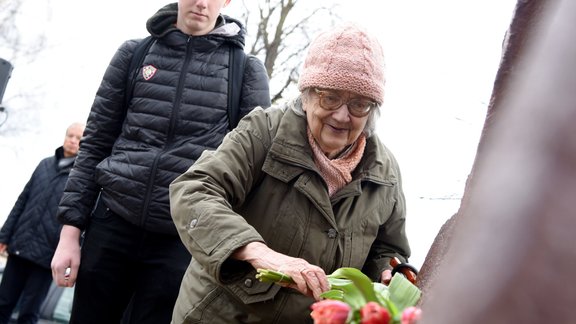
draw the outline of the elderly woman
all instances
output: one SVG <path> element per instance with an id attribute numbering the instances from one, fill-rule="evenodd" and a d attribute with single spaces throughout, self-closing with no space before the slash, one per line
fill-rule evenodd
<path id="1" fill-rule="evenodd" d="M 173 316 L 173 323 L 311 323 L 310 306 L 328 287 L 326 275 L 341 267 L 352 267 L 360 269 L 375 281 L 390 279 L 389 260 L 395 256 L 406 262 L 410 252 L 405 230 L 405 203 L 398 164 L 389 150 L 382 144 L 374 133 L 375 122 L 383 99 L 383 55 L 381 47 L 375 38 L 356 25 L 344 25 L 319 35 L 310 46 L 299 81 L 300 96 L 290 104 L 265 110 L 257 109 L 243 119 L 237 128 L 231 132 L 216 151 L 207 151 L 187 172 L 176 179 L 169 188 L 172 214 L 182 240 L 194 257 L 183 280 Z M 297 284 L 282 287 L 275 284 L 260 282 L 254 277 L 258 268 L 282 271 L 292 277 Z"/>

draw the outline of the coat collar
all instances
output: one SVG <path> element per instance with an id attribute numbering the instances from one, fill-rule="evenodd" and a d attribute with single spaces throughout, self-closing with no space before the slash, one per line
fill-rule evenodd
<path id="1" fill-rule="evenodd" d="M 307 139 L 306 132 L 307 122 L 305 116 L 296 115 L 291 106 L 299 103 L 291 102 L 281 108 L 284 112 L 278 124 L 276 135 L 273 140 L 267 157 L 263 167 L 266 172 L 284 182 L 288 182 L 299 176 L 307 170 L 318 172 L 313 160 L 313 154 Z M 394 170 L 393 166 L 395 162 L 394 158 L 385 146 L 379 140 L 375 135 L 367 139 L 364 155 L 353 175 L 352 187 L 359 189 L 361 181 L 370 181 L 379 184 L 397 183 L 399 177 Z"/>

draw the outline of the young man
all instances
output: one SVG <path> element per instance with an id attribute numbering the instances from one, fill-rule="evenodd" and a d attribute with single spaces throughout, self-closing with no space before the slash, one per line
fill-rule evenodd
<path id="1" fill-rule="evenodd" d="M 67 128 L 63 145 L 55 150 L 55 154 L 42 160 L 38 165 L 19 197 L 0 231 L 0 252 L 9 254 L 0 285 L 0 324 L 8 323 L 20 298 L 18 323 L 34 323 L 38 322 L 40 307 L 48 292 L 52 279 L 50 267 L 50 262 L 56 248 L 61 227 L 56 218 L 56 213 L 68 176 L 78 152 L 80 140 L 84 130 L 84 124 L 74 123 Z"/>
<path id="2" fill-rule="evenodd" d="M 126 109 L 124 103 L 128 70 L 137 42 L 129 41 L 119 48 L 103 78 L 88 119 L 86 132 L 75 167 L 72 171 L 58 213 L 59 220 L 64 224 L 57 250 L 52 262 L 53 279 L 61 286 L 76 287 L 70 323 L 118 323 L 124 315 L 125 323 L 169 323 L 181 280 L 191 258 L 178 236 L 170 215 L 168 188 L 171 181 L 190 167 L 205 149 L 215 149 L 229 130 L 229 122 L 227 113 L 229 56 L 232 47 L 243 47 L 245 30 L 239 22 L 220 13 L 230 0 L 181 0 L 164 7 L 148 20 L 147 29 L 155 39 L 137 73 L 131 99 Z M 231 85 L 240 89 L 240 116 L 244 116 L 256 106 L 269 107 L 270 103 L 267 74 L 262 63 L 254 57 L 248 57 L 243 73 L 243 83 Z M 80 237 L 85 229 L 81 250 Z"/>

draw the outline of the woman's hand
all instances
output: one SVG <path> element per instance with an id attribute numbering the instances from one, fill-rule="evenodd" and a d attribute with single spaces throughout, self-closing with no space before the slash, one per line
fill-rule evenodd
<path id="1" fill-rule="evenodd" d="M 381 276 L 381 283 L 387 286 L 390 282 L 392 278 L 391 270 L 387 269 L 389 270 L 386 270 L 382 271 Z"/>
<path id="2" fill-rule="evenodd" d="M 252 242 L 237 250 L 232 256 L 232 258 L 249 262 L 255 269 L 269 269 L 281 272 L 287 274 L 294 280 L 295 284 L 282 284 L 283 286 L 295 289 L 305 295 L 310 296 L 318 300 L 323 299 L 319 296 L 324 292 L 330 289 L 324 270 L 317 266 L 310 264 L 305 259 L 291 257 L 277 252 L 271 249 L 261 242 Z"/>

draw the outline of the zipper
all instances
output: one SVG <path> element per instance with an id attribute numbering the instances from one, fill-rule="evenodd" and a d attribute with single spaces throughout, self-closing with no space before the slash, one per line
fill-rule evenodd
<path id="1" fill-rule="evenodd" d="M 175 135 L 175 131 L 178 119 L 180 107 L 181 107 L 182 94 L 188 66 L 192 57 L 191 37 L 189 35 L 186 42 L 185 60 L 182 66 L 180 73 L 172 111 L 166 140 L 164 146 L 154 159 L 150 172 L 150 176 L 147 183 L 147 188 L 141 214 L 142 215 L 141 219 L 140 226 L 144 227 L 148 217 L 147 211 L 150 204 L 152 191 L 153 189 L 157 171 L 157 167 L 160 159 L 170 146 L 171 143 Z"/>

